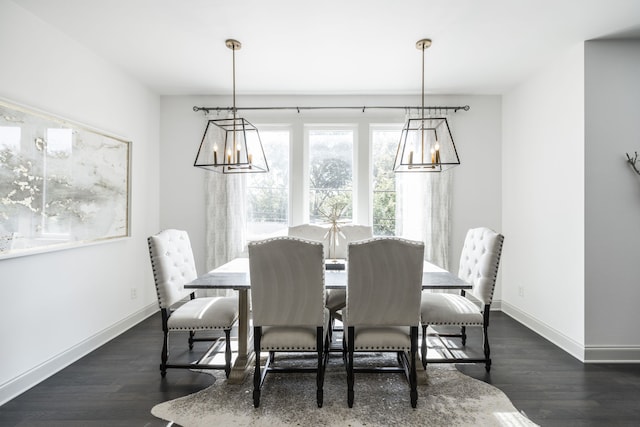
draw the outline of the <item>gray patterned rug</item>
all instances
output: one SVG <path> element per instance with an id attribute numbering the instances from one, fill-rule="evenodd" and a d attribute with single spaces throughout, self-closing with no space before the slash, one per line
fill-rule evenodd
<path id="1" fill-rule="evenodd" d="M 324 404 L 322 408 L 317 407 L 315 397 L 315 374 L 270 374 L 266 379 L 263 388 L 260 408 L 254 409 L 252 398 L 252 375 L 248 377 L 242 385 L 227 385 L 223 371 L 208 371 L 217 379 L 213 385 L 197 393 L 156 405 L 150 411 L 155 416 L 185 427 L 224 426 L 438 426 L 505 426 L 513 427 L 536 425 L 519 412 L 499 389 L 463 374 L 450 365 L 428 365 L 425 384 L 418 385 L 419 401 L 416 409 L 411 409 L 408 383 L 402 374 L 355 374 L 355 398 L 353 408 L 348 408 L 346 400 L 347 390 L 346 373 L 340 359 L 334 357 L 330 361 L 325 374 L 324 395 Z"/>

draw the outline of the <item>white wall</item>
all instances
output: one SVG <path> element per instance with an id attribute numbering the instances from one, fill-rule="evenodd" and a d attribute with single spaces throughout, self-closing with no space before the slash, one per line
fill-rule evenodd
<path id="1" fill-rule="evenodd" d="M 463 165 L 449 171 L 454 174 L 453 187 L 453 227 L 451 251 L 452 269 L 457 272 L 458 258 L 467 228 L 484 225 L 501 231 L 501 101 L 499 96 L 447 96 L 449 97 L 427 97 L 427 105 L 470 105 L 470 111 L 451 114 L 452 130 Z M 210 97 L 176 96 L 162 97 L 161 104 L 161 223 L 162 228 L 179 227 L 189 231 L 199 271 L 205 270 L 204 176 L 209 172 L 192 167 L 206 122 L 203 112 L 195 113 L 192 106 L 224 107 L 230 105 L 230 96 Z M 246 111 L 241 114 L 254 124 L 274 122 L 293 124 L 294 144 L 302 144 L 301 136 L 302 123 L 357 123 L 359 140 L 369 141 L 367 121 L 372 120 L 384 124 L 404 122 L 404 110 L 367 110 L 364 114 L 359 110 L 331 110 L 299 113 L 287 111 Z M 421 104 L 417 96 L 252 96 L 238 97 L 237 106 L 339 106 L 380 105 L 413 106 Z"/>
<path id="2" fill-rule="evenodd" d="M 502 269 L 502 310 L 543 335 L 579 359 L 583 359 L 585 302 L 584 281 L 584 155 L 584 47 L 580 44 L 572 48 L 503 97 L 502 216 L 505 239 Z"/>
<path id="3" fill-rule="evenodd" d="M 122 136 L 132 141 L 132 205 L 131 238 L 98 245 L 9 259 L 0 260 L 0 387 L 0 404 L 20 393 L 138 322 L 156 310 L 156 300 L 145 238 L 159 229 L 158 201 L 159 197 L 158 176 L 159 97 L 137 83 L 104 61 L 12 2 L 0 0 L 0 97 Z M 131 288 L 137 289 L 137 299 L 131 299 Z"/>
<path id="4" fill-rule="evenodd" d="M 640 151 L 640 41 L 610 41 L 588 41 L 585 46 L 586 130 L 585 141 L 586 193 L 585 197 L 586 247 L 585 259 L 586 275 L 585 289 L 586 327 L 585 341 L 588 360 L 640 360 L 640 334 L 638 328 L 640 312 L 637 308 L 640 297 L 638 262 L 640 258 L 640 179 L 626 162 L 625 153 Z"/>

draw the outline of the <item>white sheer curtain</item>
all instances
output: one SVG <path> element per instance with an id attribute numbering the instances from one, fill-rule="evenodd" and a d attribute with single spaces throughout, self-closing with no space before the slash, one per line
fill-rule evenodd
<path id="1" fill-rule="evenodd" d="M 243 254 L 245 246 L 246 210 L 246 178 L 244 174 L 220 174 L 212 172 L 207 174 L 206 191 L 206 233 L 207 243 L 206 266 L 209 271 Z"/>
<path id="2" fill-rule="evenodd" d="M 445 269 L 449 269 L 450 215 L 452 179 L 452 170 L 439 173 L 396 173 L 396 235 L 410 239 L 419 240 L 425 242 L 425 259 Z M 418 114 L 410 116 L 412 118 L 420 118 Z"/>

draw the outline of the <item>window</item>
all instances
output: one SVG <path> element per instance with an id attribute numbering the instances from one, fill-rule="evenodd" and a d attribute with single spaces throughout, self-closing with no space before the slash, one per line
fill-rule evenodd
<path id="1" fill-rule="evenodd" d="M 372 189 L 373 193 L 372 204 L 373 231 L 374 235 L 387 236 L 396 235 L 396 176 L 393 170 L 394 161 L 400 137 L 400 128 L 396 127 L 372 127 L 371 134 L 372 160 L 372 171 L 373 177 Z"/>
<path id="2" fill-rule="evenodd" d="M 309 158 L 309 219 L 310 223 L 326 222 L 328 215 L 336 208 L 342 220 L 351 220 L 353 216 L 353 197 L 352 193 L 353 171 L 353 152 L 355 131 L 351 129 L 327 128 L 320 129 L 308 128 Z"/>
<path id="3" fill-rule="evenodd" d="M 253 240 L 279 234 L 288 227 L 289 217 L 289 161 L 290 129 L 266 129 L 260 126 L 260 136 L 270 170 L 268 173 L 247 174 L 247 236 L 249 240 Z"/>

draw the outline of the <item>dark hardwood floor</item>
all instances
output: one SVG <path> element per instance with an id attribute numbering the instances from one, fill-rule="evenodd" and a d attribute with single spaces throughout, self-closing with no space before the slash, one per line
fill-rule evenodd
<path id="1" fill-rule="evenodd" d="M 160 316 L 156 314 L 50 378 L 0 407 L 0 426 L 165 426 L 166 422 L 157 419 L 150 414 L 151 407 L 160 402 L 195 392 L 210 385 L 212 377 L 184 370 L 170 370 L 165 379 L 161 379 L 158 368 L 161 339 Z M 483 365 L 458 365 L 462 372 L 495 385 L 506 393 L 518 409 L 524 411 L 529 418 L 543 426 L 640 426 L 640 365 L 603 364 L 585 365 L 501 312 L 494 312 L 491 319 L 490 334 L 493 364 L 490 374 L 486 373 Z M 184 339 L 173 340 L 171 350 L 172 357 L 188 357 Z M 470 328 L 468 347 L 480 345 L 480 338 L 478 328 Z M 340 355 L 333 355 L 330 363 L 339 363 Z"/>

